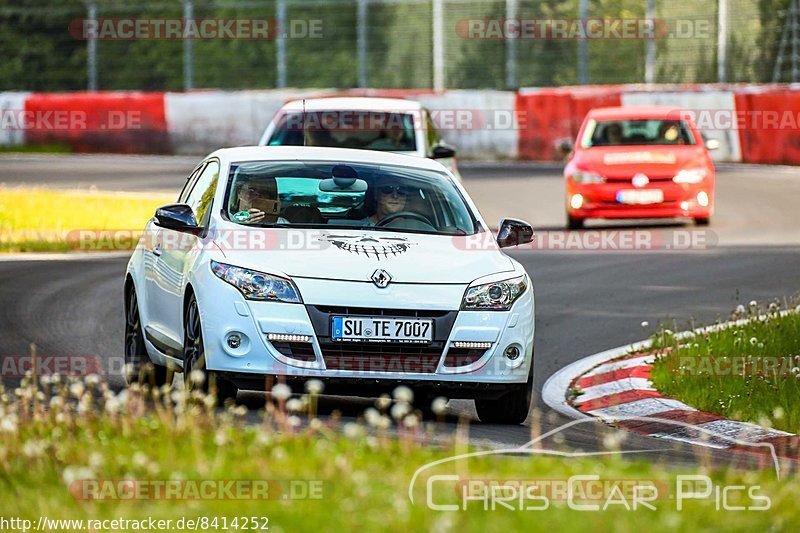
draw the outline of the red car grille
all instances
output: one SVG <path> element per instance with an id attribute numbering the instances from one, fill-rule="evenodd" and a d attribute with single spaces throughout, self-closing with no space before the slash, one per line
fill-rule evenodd
<path id="1" fill-rule="evenodd" d="M 441 357 L 442 347 L 434 345 L 415 346 L 411 345 L 397 345 L 376 343 L 338 342 L 336 343 L 326 343 L 321 346 L 324 361 L 327 369 L 357 372 L 419 373 L 434 373 Z"/>

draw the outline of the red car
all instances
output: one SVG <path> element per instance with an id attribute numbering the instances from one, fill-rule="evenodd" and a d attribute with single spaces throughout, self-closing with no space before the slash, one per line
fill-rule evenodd
<path id="1" fill-rule="evenodd" d="M 565 168 L 567 221 L 569 229 L 580 229 L 588 218 L 691 218 L 699 225 L 708 225 L 714 210 L 715 169 L 708 150 L 718 147 L 717 140 L 706 143 L 695 125 L 687 114 L 670 107 L 631 107 L 597 108 L 588 113 L 581 127 L 574 147 L 565 147 L 571 154 Z"/>

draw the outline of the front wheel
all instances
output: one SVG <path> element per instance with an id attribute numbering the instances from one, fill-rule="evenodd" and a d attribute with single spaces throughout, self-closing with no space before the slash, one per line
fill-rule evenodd
<path id="1" fill-rule="evenodd" d="M 567 225 L 568 229 L 573 230 L 578 230 L 583 228 L 585 223 L 585 219 L 577 218 L 567 215 Z"/>
<path id="2" fill-rule="evenodd" d="M 480 399 L 475 400 L 476 410 L 481 422 L 495 424 L 522 424 L 526 419 L 529 412 L 532 399 L 532 368 L 528 380 L 525 384 L 515 384 L 512 389 L 499 398 L 490 400 Z"/>
<path id="3" fill-rule="evenodd" d="M 130 283 L 126 297 L 124 353 L 126 367 L 125 376 L 128 386 L 134 383 L 143 384 L 148 384 L 154 387 L 160 387 L 167 383 L 170 376 L 167 368 L 153 364 L 150 360 L 145 347 L 143 331 L 135 287 Z"/>
<path id="4" fill-rule="evenodd" d="M 195 296 L 192 295 L 187 306 L 184 323 L 184 380 L 185 388 L 190 391 L 197 390 L 214 395 L 218 405 L 222 405 L 226 400 L 231 399 L 235 400 L 238 392 L 237 387 L 216 373 L 207 371 L 202 329 L 199 310 Z"/>

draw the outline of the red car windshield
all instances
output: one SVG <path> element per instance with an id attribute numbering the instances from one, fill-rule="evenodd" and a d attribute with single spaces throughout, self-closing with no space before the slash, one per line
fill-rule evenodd
<path id="1" fill-rule="evenodd" d="M 580 145 L 584 148 L 599 146 L 650 145 L 694 145 L 695 142 L 691 131 L 685 122 L 678 120 L 646 119 L 624 119 L 620 120 L 608 120 L 596 121 L 592 120 L 588 123 Z"/>

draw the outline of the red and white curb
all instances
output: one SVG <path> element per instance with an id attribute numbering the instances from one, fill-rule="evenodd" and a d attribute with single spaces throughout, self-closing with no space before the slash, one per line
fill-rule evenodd
<path id="1" fill-rule="evenodd" d="M 656 390 L 650 380 L 650 372 L 657 355 L 648 351 L 650 341 L 644 342 L 607 351 L 578 361 L 559 371 L 548 379 L 543 389 L 543 399 L 552 409 L 574 418 L 593 417 L 614 426 L 651 437 L 684 442 L 719 449 L 733 449 L 745 452 L 770 454 L 777 458 L 800 460 L 800 436 L 744 422 L 730 420 L 717 415 L 697 410 L 677 400 L 665 397 Z"/>

